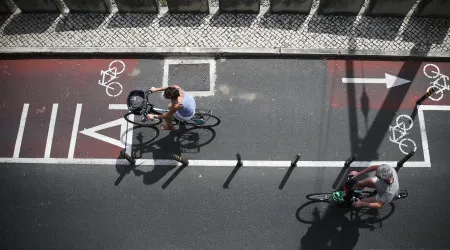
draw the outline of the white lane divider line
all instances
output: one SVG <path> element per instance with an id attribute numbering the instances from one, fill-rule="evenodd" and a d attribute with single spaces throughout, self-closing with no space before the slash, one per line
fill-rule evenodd
<path id="1" fill-rule="evenodd" d="M 109 104 L 109 109 L 112 110 L 128 110 L 127 104 Z"/>
<path id="2" fill-rule="evenodd" d="M 44 158 L 50 158 L 50 155 L 51 151 L 55 125 L 58 108 L 58 104 L 56 103 L 54 103 L 52 109 L 52 110 L 49 127 L 48 134 L 47 138 L 45 151 Z"/>
<path id="3" fill-rule="evenodd" d="M 0 158 L 0 163 L 24 163 L 47 164 L 71 164 L 76 165 L 80 164 L 87 165 L 129 165 L 128 161 L 120 159 L 85 159 L 47 158 L 49 159 L 41 158 Z M 292 161 L 269 161 L 243 160 L 243 167 L 255 167 L 278 168 L 289 168 Z M 238 161 L 234 160 L 189 160 L 189 166 L 223 167 L 235 167 Z M 298 167 L 329 167 L 342 168 L 344 165 L 344 161 L 299 161 L 297 164 Z M 174 160 L 154 159 L 136 159 L 136 165 L 153 166 L 165 166 L 182 165 Z M 351 167 L 366 167 L 372 165 L 378 165 L 384 163 L 394 166 L 398 163 L 395 161 L 356 161 L 351 164 Z M 428 163 L 421 161 L 417 161 L 413 162 L 406 162 L 403 167 L 411 167 L 422 168 L 431 167 Z"/>
<path id="4" fill-rule="evenodd" d="M 450 111 L 450 106 L 432 105 L 418 105 L 418 114 L 420 129 L 422 141 L 422 145 L 424 157 L 424 161 L 431 165 L 431 161 L 430 157 L 428 140 L 427 138 L 425 122 L 424 115 L 424 110 L 441 111 Z"/>
<path id="5" fill-rule="evenodd" d="M 26 121 L 29 108 L 29 103 L 25 103 L 23 107 L 20 123 L 15 145 L 13 156 L 13 158 L 18 158 L 20 153 L 21 146 L 23 137 L 24 129 Z"/>
<path id="6" fill-rule="evenodd" d="M 120 138 L 120 142 L 123 144 L 126 149 L 126 153 L 131 156 L 132 150 L 132 149 L 133 129 L 134 125 L 125 121 L 127 124 L 126 131 L 122 130 L 125 128 L 121 126 Z M 128 112 L 128 106 L 125 104 L 109 104 L 109 109 L 112 110 L 127 110 Z M 126 142 L 122 142 L 122 136 L 126 133 L 125 138 L 126 136 Z M 130 119 L 134 120 L 134 115 L 130 115 Z"/>
<path id="7" fill-rule="evenodd" d="M 78 103 L 76 107 L 76 109 L 73 126 L 70 143 L 68 157 L 69 159 L 73 159 L 74 155 L 75 148 L 78 130 L 81 113 L 82 108 L 82 104 Z"/>

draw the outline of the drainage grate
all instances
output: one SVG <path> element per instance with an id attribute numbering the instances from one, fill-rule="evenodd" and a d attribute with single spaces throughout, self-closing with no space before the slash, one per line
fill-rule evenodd
<path id="1" fill-rule="evenodd" d="M 169 70 L 168 85 L 172 85 L 177 84 L 181 87 L 188 92 L 191 91 L 210 91 L 210 64 L 169 64 Z"/>

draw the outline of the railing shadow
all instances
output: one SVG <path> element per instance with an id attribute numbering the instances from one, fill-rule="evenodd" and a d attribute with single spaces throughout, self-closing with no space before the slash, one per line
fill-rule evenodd
<path id="1" fill-rule="evenodd" d="M 4 27 L 3 34 L 6 35 L 14 35 L 27 34 L 44 33 L 49 29 L 53 23 L 57 21 L 61 14 L 39 13 L 20 13 L 13 16 L 9 23 Z"/>

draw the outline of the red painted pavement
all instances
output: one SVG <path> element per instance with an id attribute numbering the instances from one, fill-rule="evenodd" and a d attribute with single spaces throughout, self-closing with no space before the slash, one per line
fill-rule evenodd
<path id="1" fill-rule="evenodd" d="M 108 96 L 105 91 L 105 87 L 99 85 L 97 81 L 101 80 L 100 71 L 108 69 L 109 63 L 115 59 L 34 59 L 30 60 L 0 60 L 0 126 L 2 130 L 2 142 L 0 146 L 0 157 L 12 157 L 16 140 L 22 110 L 24 103 L 30 103 L 27 121 L 24 132 L 20 157 L 27 157 L 40 158 L 44 156 L 51 111 L 53 103 L 59 103 L 59 107 L 55 127 L 51 157 L 58 158 L 67 158 L 76 106 L 78 102 L 83 104 L 80 121 L 79 130 L 96 126 L 119 118 L 126 112 L 109 110 L 108 105 L 112 103 L 117 104 L 125 103 L 127 93 L 132 90 L 138 78 L 132 73 L 139 68 L 139 61 L 125 59 L 121 60 L 126 64 L 126 69 L 117 80 L 123 85 L 123 91 L 121 95 L 115 98 Z M 110 158 L 117 157 L 118 147 L 78 133 L 75 153 L 75 157 L 92 158 Z M 99 132 L 118 139 L 120 127 Z"/>
<path id="2" fill-rule="evenodd" d="M 355 104 L 357 109 L 362 109 L 362 102 L 361 98 L 364 93 L 363 85 L 369 101 L 368 109 L 414 109 L 417 100 L 425 94 L 432 80 L 426 77 L 423 72 L 423 69 L 426 64 L 431 63 L 438 66 L 442 74 L 450 75 L 450 63 L 431 62 L 399 61 L 342 60 L 327 60 L 328 83 L 330 87 L 330 101 L 332 107 L 337 108 L 346 108 L 349 106 L 347 93 L 349 88 L 353 85 L 354 91 Z M 342 83 L 342 78 L 384 78 L 386 73 L 412 81 L 403 85 L 387 89 L 385 84 L 354 84 Z M 439 101 L 426 100 L 421 104 L 436 105 L 450 105 L 450 92 L 444 91 L 444 97 Z M 398 99 L 385 100 L 390 91 L 394 92 L 394 98 L 397 94 Z M 400 106 L 396 103 L 400 100 Z"/>

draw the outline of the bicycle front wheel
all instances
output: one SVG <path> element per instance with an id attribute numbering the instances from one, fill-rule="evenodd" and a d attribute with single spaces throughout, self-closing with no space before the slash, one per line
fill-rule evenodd
<path id="1" fill-rule="evenodd" d="M 124 117 L 125 120 L 133 124 L 141 126 L 153 126 L 162 122 L 161 121 L 160 119 L 154 119 L 152 120 L 148 119 L 143 115 L 142 114 L 138 115 L 134 114 L 131 112 L 128 113 L 124 115 Z"/>
<path id="2" fill-rule="evenodd" d="M 414 153 L 417 149 L 417 147 L 414 141 L 408 138 L 405 138 L 399 142 L 399 147 L 403 154 L 407 155 L 409 153 L 413 151 Z"/>
<path id="3" fill-rule="evenodd" d="M 114 70 L 115 68 L 115 74 L 119 74 L 123 73 L 123 72 L 125 69 L 125 63 L 123 61 L 119 60 L 115 60 L 110 63 L 109 68 L 110 70 Z"/>
<path id="4" fill-rule="evenodd" d="M 308 199 L 312 201 L 324 201 L 328 202 L 331 198 L 332 197 L 332 193 L 316 193 L 312 194 L 309 194 L 305 197 Z"/>

